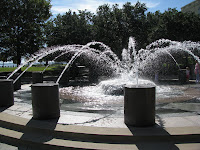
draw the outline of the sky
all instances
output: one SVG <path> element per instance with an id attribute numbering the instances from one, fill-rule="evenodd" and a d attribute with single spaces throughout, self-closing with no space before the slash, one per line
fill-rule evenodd
<path id="1" fill-rule="evenodd" d="M 51 0 L 51 4 L 52 6 L 51 11 L 53 15 L 54 16 L 55 16 L 60 13 L 61 14 L 65 13 L 65 12 L 69 11 L 69 9 L 73 11 L 78 12 L 78 10 L 85 10 L 85 9 L 93 13 L 95 13 L 98 6 L 105 4 L 109 4 L 111 6 L 114 4 L 118 4 L 120 8 L 123 7 L 121 6 L 127 2 L 131 2 L 132 6 L 133 5 L 138 1 L 142 2 L 140 3 L 145 3 L 148 9 L 148 12 L 154 12 L 158 10 L 159 10 L 162 12 L 163 12 L 169 8 L 175 8 L 180 11 L 181 11 L 181 7 L 182 7 L 195 0 Z"/>

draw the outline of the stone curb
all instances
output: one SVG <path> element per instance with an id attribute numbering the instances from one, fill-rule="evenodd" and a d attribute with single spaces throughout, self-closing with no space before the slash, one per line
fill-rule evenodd
<path id="1" fill-rule="evenodd" d="M 131 127 L 123 128 L 112 128 L 92 127 L 69 125 L 61 125 L 57 124 L 56 120 L 41 121 L 39 120 L 27 119 L 11 115 L 1 112 L 0 115 L 0 140 L 9 144 L 20 145 L 30 145 L 34 146 L 54 149 L 65 148 L 77 149 L 81 148 L 88 149 L 103 149 L 100 147 L 104 147 L 105 149 L 115 147 L 115 149 L 121 148 L 125 149 L 137 149 L 135 144 L 139 142 L 159 142 L 188 143 L 200 143 L 200 127 L 178 127 L 162 128 L 157 126 L 153 127 L 143 128 L 135 128 Z"/>

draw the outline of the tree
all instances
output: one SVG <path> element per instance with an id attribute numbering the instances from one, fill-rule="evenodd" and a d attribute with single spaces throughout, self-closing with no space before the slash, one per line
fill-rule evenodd
<path id="1" fill-rule="evenodd" d="M 120 25 L 123 24 L 123 19 L 121 16 L 122 13 L 120 9 L 118 9 L 118 5 L 113 5 L 112 9 L 108 4 L 106 4 L 98 7 L 97 13 L 93 18 L 93 25 L 94 39 L 97 41 L 103 42 L 105 44 L 111 47 L 117 53 L 118 50 L 121 46 L 119 41 L 121 41 L 121 37 L 120 33 L 124 30 L 121 28 L 120 29 Z"/>
<path id="2" fill-rule="evenodd" d="M 1 53 L 0 58 L 0 59 L 3 63 L 3 68 L 4 66 L 4 61 L 5 63 L 8 59 L 8 55 L 5 53 Z"/>
<path id="3" fill-rule="evenodd" d="M 46 26 L 47 42 L 48 46 L 56 45 L 75 44 L 85 44 L 93 40 L 97 41 L 102 42 L 107 45 L 120 57 L 123 48 L 127 48 L 128 42 L 130 36 L 135 37 L 136 41 L 136 50 L 143 48 L 147 45 L 156 40 L 163 38 L 178 41 L 190 40 L 195 41 L 200 41 L 200 34 L 196 31 L 200 31 L 200 16 L 196 15 L 192 13 L 183 13 L 175 9 L 170 8 L 162 14 L 159 10 L 154 13 L 150 12 L 146 13 L 147 9 L 146 4 L 138 2 L 133 5 L 129 2 L 126 2 L 121 9 L 117 4 L 111 6 L 106 4 L 99 6 L 95 14 L 85 11 L 79 11 L 79 13 L 72 12 L 70 10 L 63 15 L 59 14 L 56 18 L 49 21 Z"/>
<path id="4" fill-rule="evenodd" d="M 44 28 L 45 22 L 51 15 L 50 10 L 51 6 L 50 4 L 50 0 L 1 0 L 0 3 L 0 14 L 1 12 L 0 20 L 1 24 L 0 25 L 0 49 L 0 53 L 6 53 L 10 56 L 11 56 L 13 61 L 17 63 L 19 65 L 21 62 L 21 58 L 22 56 L 26 56 L 33 53 L 43 46 L 44 44 Z"/>
<path id="5" fill-rule="evenodd" d="M 129 32 L 126 34 L 129 36 L 134 36 L 137 42 L 137 49 L 143 48 L 145 47 L 147 43 L 147 39 L 148 35 L 147 30 L 148 28 L 146 20 L 146 16 L 145 12 L 147 11 L 147 8 L 145 4 L 138 1 L 135 5 L 130 5 L 132 4 L 128 2 L 124 5 L 123 6 L 123 12 L 124 12 L 126 16 L 125 21 L 126 19 L 127 29 Z"/>
<path id="6" fill-rule="evenodd" d="M 148 43 L 150 43 L 161 38 L 163 38 L 163 35 L 164 37 L 166 33 L 165 31 L 165 27 L 163 27 L 164 25 L 160 23 L 161 19 L 160 20 L 162 13 L 160 11 L 156 11 L 155 13 L 148 12 L 147 15 L 147 22 L 148 26 L 147 30 L 148 34 Z"/>
<path id="7" fill-rule="evenodd" d="M 91 26 L 90 22 L 91 22 L 92 15 L 90 12 L 84 11 L 79 11 L 79 13 L 78 14 L 70 10 L 63 15 L 57 15 L 57 17 L 52 20 L 48 21 L 46 26 L 47 44 L 48 46 L 57 45 L 76 44 L 85 44 L 91 41 L 92 39 L 92 35 Z"/>
<path id="8" fill-rule="evenodd" d="M 147 31 L 146 29 L 147 27 L 145 11 L 147 10 L 146 5 L 139 2 L 132 6 L 130 2 L 126 2 L 121 9 L 119 9 L 117 4 L 116 4 L 111 7 L 107 4 L 98 7 L 97 14 L 96 14 L 93 19 L 94 27 L 96 35 L 95 36 L 96 39 L 106 44 L 111 47 L 114 52 L 119 56 L 120 56 L 123 48 L 127 47 L 127 44 L 130 36 L 134 36 L 136 38 L 137 42 L 137 48 L 140 49 L 140 48 L 145 46 L 147 42 Z"/>
<path id="9" fill-rule="evenodd" d="M 199 31 L 200 29 L 200 16 L 193 13 L 187 13 L 179 12 L 178 10 L 169 8 L 167 12 L 166 10 L 163 14 L 158 11 L 154 13 L 149 13 L 147 14 L 147 18 L 149 26 L 150 27 L 148 31 L 149 33 L 149 42 L 150 42 L 163 38 L 178 41 L 183 41 L 187 40 L 196 41 L 200 41 L 200 36 L 197 31 Z"/>

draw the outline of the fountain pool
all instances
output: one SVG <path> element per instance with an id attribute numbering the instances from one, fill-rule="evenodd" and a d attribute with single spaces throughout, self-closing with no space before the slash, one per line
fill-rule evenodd
<path id="1" fill-rule="evenodd" d="M 147 46 L 146 49 L 135 50 L 136 41 L 130 36 L 128 47 L 127 49 L 123 49 L 122 56 L 122 61 L 113 53 L 109 47 L 99 42 L 92 42 L 85 45 L 69 45 L 58 47 L 52 47 L 40 50 L 39 52 L 35 54 L 26 62 L 17 68 L 8 78 L 8 79 L 22 67 L 28 63 L 30 63 L 28 68 L 41 59 L 51 54 L 56 54 L 52 60 L 54 61 L 58 58 L 69 54 L 73 56 L 69 59 L 64 69 L 57 79 L 58 84 L 62 76 L 77 59 L 83 55 L 86 59 L 89 62 L 96 67 L 106 72 L 112 74 L 111 78 L 107 80 L 101 81 L 97 84 L 89 86 L 71 86 L 58 89 L 60 92 L 60 100 L 61 110 L 69 112 L 93 114 L 108 115 L 113 115 L 116 117 L 122 117 L 124 113 L 123 88 L 126 85 L 130 85 L 147 84 L 156 86 L 156 109 L 159 114 L 171 114 L 171 112 L 177 112 L 176 114 L 182 112 L 199 113 L 198 109 L 192 109 L 193 107 L 183 110 L 176 105 L 175 107 L 172 103 L 187 102 L 191 100 L 198 104 L 200 95 L 195 96 L 193 91 L 197 90 L 195 93 L 199 93 L 198 89 L 192 88 L 187 85 L 182 86 L 176 85 L 171 86 L 161 85 L 156 85 L 153 81 L 146 79 L 149 75 L 153 75 L 159 71 L 161 65 L 160 64 L 170 59 L 177 68 L 177 70 L 180 68 L 176 60 L 173 55 L 179 53 L 186 53 L 192 56 L 196 60 L 200 62 L 199 57 L 194 52 L 200 50 L 200 43 L 196 43 L 188 41 L 186 42 L 178 42 L 161 39 Z M 30 88 L 27 87 L 23 90 L 16 92 L 15 95 L 19 102 L 29 105 L 31 104 L 31 97 Z M 90 47 L 97 44 L 102 48 L 98 50 Z M 24 73 L 23 71 L 19 77 Z"/>
<path id="2" fill-rule="evenodd" d="M 124 127 L 123 121 L 124 113 L 124 109 L 123 96 L 118 95 L 118 96 L 96 93 L 94 87 L 96 86 L 89 86 L 85 87 L 76 87 L 60 88 L 60 100 L 61 116 L 58 123 L 65 124 L 69 124 L 89 126 L 110 127 Z M 200 114 L 200 84 L 188 84 L 186 85 L 176 85 L 160 86 L 161 91 L 157 91 L 156 102 L 156 120 L 162 120 L 169 117 L 197 116 Z M 22 89 L 14 92 L 15 105 L 8 109 L 7 113 L 15 114 L 22 117 L 28 118 L 32 118 L 31 95 L 31 84 L 22 85 Z M 66 91 L 62 96 L 62 90 L 68 90 L 68 95 Z M 74 93 L 74 96 L 69 93 Z M 90 95 L 93 94 L 93 96 Z"/>

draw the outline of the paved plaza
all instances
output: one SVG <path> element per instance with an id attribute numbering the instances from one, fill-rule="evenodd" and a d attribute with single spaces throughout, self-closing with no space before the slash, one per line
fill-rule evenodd
<path id="1" fill-rule="evenodd" d="M 158 102 L 156 105 L 156 123 L 161 126 L 165 127 L 200 126 L 200 84 L 191 84 L 189 85 L 185 85 L 185 89 L 187 89 L 187 96 L 181 97 L 176 97 L 169 99 L 165 99 L 162 101 L 173 101 L 169 103 L 163 102 L 162 103 Z M 86 111 L 79 109 L 72 109 L 72 107 L 83 107 L 78 105 L 74 104 L 66 104 L 70 106 L 62 107 L 65 104 L 61 104 L 61 110 L 61 115 L 58 121 L 58 124 L 74 125 L 86 126 L 107 127 L 112 127 L 123 128 L 127 126 L 124 123 L 123 108 L 115 111 L 121 111 L 117 113 L 108 112 L 96 111 L 91 112 L 87 110 Z M 15 103 L 14 105 L 10 107 L 3 110 L 5 108 L 1 108 L 1 111 L 6 113 L 24 118 L 31 119 L 32 117 L 31 91 L 31 84 L 25 84 L 27 85 L 22 85 L 22 89 L 14 93 L 15 97 L 14 99 Z M 172 100 L 177 99 L 175 102 Z M 190 87 L 190 89 L 186 88 Z M 162 100 L 157 100 L 160 101 Z"/>
<path id="2" fill-rule="evenodd" d="M 63 147 L 61 149 L 69 148 L 70 143 L 72 147 L 81 146 L 86 149 L 128 149 L 151 150 L 165 147 L 165 149 L 171 149 L 191 150 L 189 149 L 199 150 L 200 145 L 198 140 L 200 136 L 200 84 L 190 84 L 178 86 L 177 87 L 183 88 L 185 96 L 180 96 L 170 99 L 158 100 L 156 107 L 156 126 L 148 128 L 129 128 L 124 123 L 123 109 L 119 109 L 120 113 L 116 113 L 97 111 L 92 112 L 90 111 L 85 111 L 78 109 L 67 109 L 61 105 L 61 117 L 57 120 L 42 120 L 37 121 L 32 119 L 31 90 L 30 84 L 22 85 L 22 89 L 14 93 L 15 99 L 14 97 L 15 104 L 8 108 L 0 108 L 1 122 L 0 120 L 1 128 L 1 135 L 0 142 L 0 150 L 18 150 L 16 149 L 25 150 L 31 150 L 38 149 L 38 147 L 31 146 L 30 141 L 34 142 L 40 146 L 41 142 L 31 140 L 33 140 L 32 136 L 26 137 L 25 143 L 29 140 L 28 144 L 22 145 L 13 144 L 5 142 L 5 139 L 11 136 L 13 141 L 24 141 L 23 137 L 25 133 L 23 130 L 29 128 L 31 136 L 33 128 L 39 135 L 36 136 L 45 136 L 46 139 L 49 134 L 57 135 L 61 131 L 68 134 L 70 128 L 74 134 L 79 134 L 77 143 L 72 141 L 74 137 L 70 137 L 67 141 L 63 138 L 64 134 L 60 137 L 49 140 L 45 140 L 45 145 L 52 147 L 52 149 L 59 149 L 59 144 L 55 147 L 55 143 L 59 143 L 61 141 Z M 133 142 L 129 142 L 122 138 L 122 142 L 119 143 L 114 139 L 120 135 L 124 135 L 122 137 L 133 136 Z M 83 140 L 82 133 L 84 136 L 93 135 L 97 141 L 89 141 L 92 139 L 87 137 L 83 138 L 87 141 L 79 143 Z M 108 138 L 108 143 L 100 140 L 98 136 L 110 136 L 113 138 Z M 149 138 L 155 139 L 154 141 L 148 142 L 144 140 Z M 3 127 L 9 125 L 8 129 Z M 113 144 L 109 143 L 114 140 Z M 52 131 L 52 123 L 54 127 Z M 48 134 L 45 132 L 53 132 Z M 48 149 L 45 146 L 43 149 Z M 29 124 L 31 124 L 31 129 L 29 125 Z M 80 134 L 82 140 L 80 140 Z M 87 142 L 90 142 L 89 146 Z M 48 123 L 51 124 L 49 127 Z"/>

